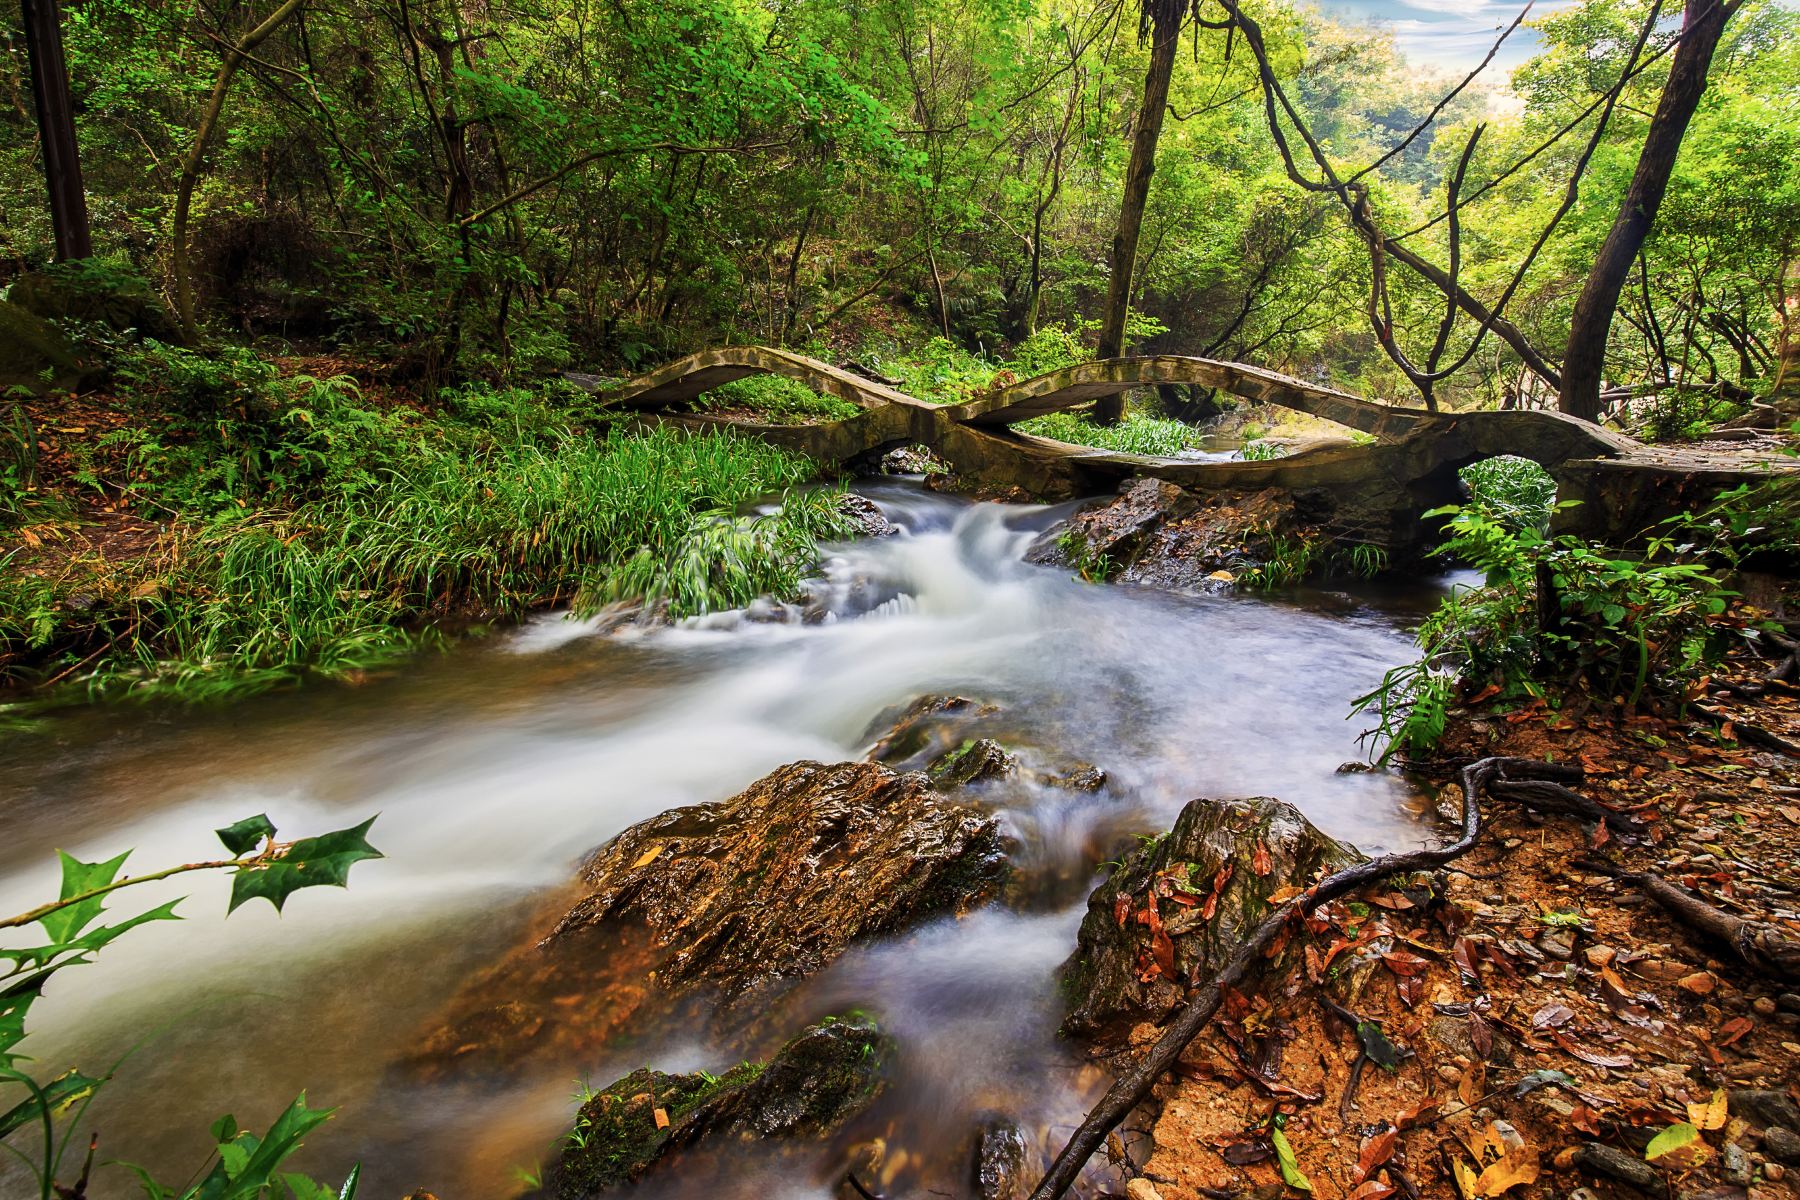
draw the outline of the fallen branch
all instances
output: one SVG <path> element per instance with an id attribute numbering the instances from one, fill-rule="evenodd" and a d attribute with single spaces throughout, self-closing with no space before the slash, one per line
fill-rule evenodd
<path id="1" fill-rule="evenodd" d="M 1766 976 L 1791 981 L 1800 980 L 1800 944 L 1770 925 L 1737 917 L 1652 872 L 1628 872 L 1605 863 L 1582 859 L 1576 865 L 1610 876 L 1635 887 L 1680 922 L 1731 948 L 1744 965 Z"/>
<path id="2" fill-rule="evenodd" d="M 1742 744 L 1769 750 L 1800 759 L 1800 746 L 1762 727 L 1736 718 L 1722 710 L 1712 708 L 1702 704 L 1694 704 L 1695 710 L 1714 720 L 1732 726 L 1732 739 Z"/>
<path id="3" fill-rule="evenodd" d="M 1236 989 L 1268 953 L 1281 929 L 1295 916 L 1343 896 L 1368 883 L 1397 874 L 1436 869 L 1468 852 L 1475 845 L 1481 829 L 1479 794 L 1507 773 L 1579 779 L 1580 767 L 1515 758 L 1487 758 L 1471 764 L 1460 771 L 1463 792 L 1462 835 L 1450 845 L 1381 856 L 1330 875 L 1265 917 L 1213 978 L 1190 997 L 1158 1040 L 1134 1067 L 1121 1075 L 1076 1129 L 1033 1192 L 1029 1200 L 1056 1200 L 1070 1187 L 1111 1130 L 1149 1093 L 1156 1080 L 1172 1068 L 1190 1043 L 1215 1016 L 1228 989 Z"/>

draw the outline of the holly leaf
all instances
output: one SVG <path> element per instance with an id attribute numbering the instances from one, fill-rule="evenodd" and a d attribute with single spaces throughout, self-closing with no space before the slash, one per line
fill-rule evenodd
<path id="1" fill-rule="evenodd" d="M 1270 1130 L 1270 1139 L 1275 1151 L 1279 1171 L 1283 1180 L 1288 1186 L 1297 1190 L 1309 1192 L 1313 1190 L 1309 1180 L 1299 1169 L 1292 1147 L 1279 1127 Z"/>
<path id="2" fill-rule="evenodd" d="M 258 814 L 215 831 L 217 836 L 230 854 L 239 857 L 253 850 L 266 838 L 272 840 L 276 832 L 276 828 L 265 814 Z"/>
<path id="3" fill-rule="evenodd" d="M 59 850 L 58 855 L 62 868 L 62 879 L 59 899 L 66 900 L 111 884 L 131 851 L 124 852 L 112 859 L 96 863 L 85 863 Z M 60 944 L 67 942 L 96 918 L 103 909 L 104 896 L 95 896 L 53 911 L 40 918 L 39 922 L 53 942 Z"/>
<path id="4" fill-rule="evenodd" d="M 288 897 L 301 888 L 316 886 L 347 886 L 348 871 L 356 862 L 385 857 L 365 839 L 374 817 L 356 826 L 295 842 L 275 857 L 243 864 L 233 875 L 229 912 L 254 898 L 265 898 L 280 912 Z"/>

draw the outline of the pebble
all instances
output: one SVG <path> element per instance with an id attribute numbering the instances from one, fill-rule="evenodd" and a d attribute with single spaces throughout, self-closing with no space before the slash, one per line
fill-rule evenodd
<path id="1" fill-rule="evenodd" d="M 1763 1177 L 1772 1182 L 1779 1182 L 1785 1178 L 1786 1168 L 1780 1162 L 1768 1162 L 1762 1168 Z"/>
<path id="2" fill-rule="evenodd" d="M 1575 931 L 1567 928 L 1555 928 L 1540 936 L 1537 946 L 1544 954 L 1561 961 L 1568 961 L 1573 958 L 1575 947 Z"/>
<path id="3" fill-rule="evenodd" d="M 1612 963 L 1617 956 L 1617 952 L 1613 947 L 1602 945 L 1588 947 L 1584 952 L 1584 957 L 1589 965 L 1597 968 L 1606 966 Z"/>
<path id="4" fill-rule="evenodd" d="M 1777 1004 L 1775 1000 L 1766 996 L 1756 998 L 1752 1003 L 1752 1008 L 1755 1013 L 1765 1017 L 1774 1015 L 1777 1011 Z"/>
<path id="5" fill-rule="evenodd" d="M 1127 1200 L 1162 1200 L 1161 1195 L 1150 1181 L 1141 1177 L 1130 1180 L 1126 1188 Z"/>
<path id="6" fill-rule="evenodd" d="M 1459 1081 L 1462 1073 L 1450 1064 L 1442 1064 L 1437 1069 L 1437 1073 L 1440 1079 L 1447 1083 L 1455 1083 Z"/>
<path id="7" fill-rule="evenodd" d="M 1776 1000 L 1776 1005 L 1779 1010 L 1791 1013 L 1800 1013 L 1800 994 L 1792 993 L 1781 993 Z"/>

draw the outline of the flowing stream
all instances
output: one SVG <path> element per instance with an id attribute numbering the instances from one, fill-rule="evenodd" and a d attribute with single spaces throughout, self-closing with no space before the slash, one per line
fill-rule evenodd
<path id="1" fill-rule="evenodd" d="M 0 912 L 21 912 L 55 893 L 54 847 L 90 860 L 134 848 L 128 871 L 218 856 L 211 829 L 265 810 L 288 837 L 320 832 L 379 814 L 370 838 L 388 858 L 356 866 L 348 891 L 305 890 L 280 915 L 258 902 L 225 919 L 225 881 L 200 877 L 132 890 L 114 906 L 123 913 L 183 894 L 185 921 L 148 925 L 57 980 L 36 1010 L 28 1052 L 95 1072 L 135 1048 L 84 1123 L 100 1132 L 102 1155 L 143 1163 L 167 1183 L 185 1180 L 211 1149 L 206 1127 L 223 1112 L 259 1130 L 298 1092 L 339 1114 L 312 1137 L 297 1166 L 335 1177 L 362 1160 L 364 1196 L 388 1200 L 424 1186 L 444 1200 L 517 1194 L 515 1169 L 543 1162 L 572 1114 L 577 1081 L 601 1086 L 636 1066 L 723 1070 L 745 1054 L 673 1019 L 665 1035 L 555 1068 L 498 1092 L 396 1080 L 393 1068 L 466 979 L 516 944 L 529 914 L 589 850 L 638 820 L 672 807 L 724 798 L 783 762 L 860 756 L 881 713 L 923 694 L 957 693 L 997 704 L 1021 747 L 1101 765 L 1113 781 L 1099 796 L 1010 784 L 987 792 L 1034 887 L 1003 905 L 853 950 L 791 998 L 789 1034 L 806 1020 L 856 1007 L 874 1014 L 902 1045 L 897 1079 L 859 1128 L 905 1150 L 942 1192 L 966 1195 L 971 1129 L 988 1112 L 1016 1117 L 1041 1147 L 1059 1143 L 1103 1081 L 1056 1041 L 1055 967 L 1066 957 L 1099 862 L 1168 823 L 1195 796 L 1276 795 L 1297 804 L 1322 828 L 1371 852 L 1434 837 L 1400 781 L 1335 769 L 1358 754 L 1349 701 L 1410 653 L 1405 628 L 1432 598 L 1429 588 L 1314 592 L 1275 599 L 1190 597 L 1084 584 L 1022 556 L 1059 510 L 967 503 L 886 481 L 867 489 L 903 532 L 833 550 L 821 588 L 834 613 L 824 624 L 752 623 L 733 614 L 662 631 L 609 634 L 554 616 L 459 647 L 356 689 L 316 688 L 195 714 L 108 708 L 65 719 L 49 736 L 17 741 L 0 761 Z M 826 1165 L 734 1150 L 667 1172 L 647 1195 L 827 1196 Z M 18 1166 L 0 1161 L 0 1197 L 28 1195 Z M 135 1194 L 116 1170 L 96 1196 Z"/>

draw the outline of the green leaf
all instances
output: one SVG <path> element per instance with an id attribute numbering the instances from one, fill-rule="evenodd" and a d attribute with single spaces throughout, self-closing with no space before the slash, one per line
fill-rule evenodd
<path id="1" fill-rule="evenodd" d="M 16 1130 L 41 1118 L 47 1108 L 53 1112 L 79 1101 L 89 1095 L 104 1082 L 72 1071 L 42 1087 L 41 1094 L 34 1094 L 19 1104 L 0 1114 L 0 1138 L 4 1138 Z"/>
<path id="2" fill-rule="evenodd" d="M 1667 1127 L 1654 1136 L 1646 1146 L 1645 1157 L 1652 1162 L 1685 1149 L 1701 1139 L 1700 1131 L 1691 1123 L 1681 1122 Z"/>
<path id="3" fill-rule="evenodd" d="M 1397 1070 L 1400 1060 L 1400 1053 L 1376 1021 L 1360 1020 L 1356 1029 L 1364 1054 L 1379 1066 L 1390 1071 Z"/>
<path id="4" fill-rule="evenodd" d="M 292 892 L 311 886 L 346 886 L 349 868 L 357 862 L 385 857 L 367 842 L 365 835 L 375 818 L 371 818 L 360 825 L 295 842 L 273 859 L 243 864 L 234 873 L 229 912 L 255 897 L 267 899 L 279 912 Z"/>
<path id="5" fill-rule="evenodd" d="M 97 863 L 85 863 L 59 850 L 58 854 L 62 867 L 62 881 L 59 899 L 66 900 L 113 883 L 130 851 L 122 853 L 113 859 Z M 65 943 L 99 915 L 105 899 L 97 896 L 53 911 L 40 918 L 39 922 L 54 943 Z"/>
<path id="6" fill-rule="evenodd" d="M 1284 1134 L 1279 1128 L 1271 1128 L 1270 1133 L 1271 1142 L 1275 1151 L 1279 1170 L 1283 1180 L 1289 1186 L 1297 1190 L 1311 1192 L 1312 1186 L 1306 1176 L 1299 1169 L 1291 1146 Z"/>
<path id="7" fill-rule="evenodd" d="M 277 829 L 265 814 L 258 814 L 215 831 L 225 848 L 234 856 L 241 856 L 255 849 L 264 838 L 273 839 Z"/>

